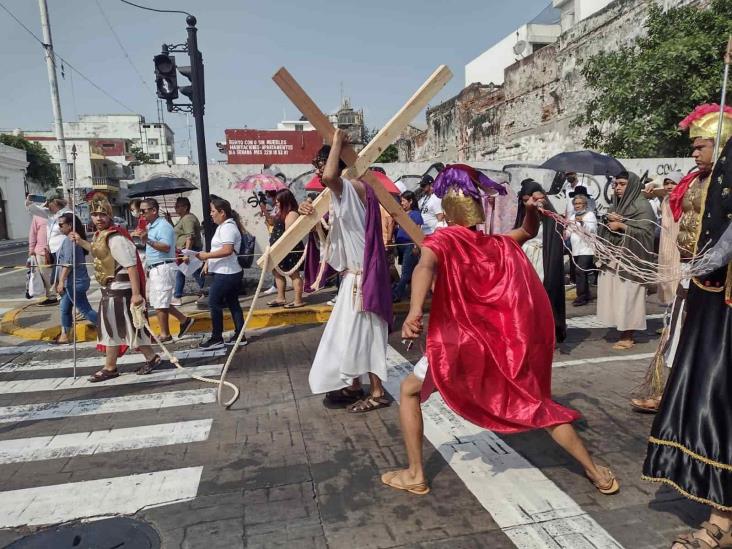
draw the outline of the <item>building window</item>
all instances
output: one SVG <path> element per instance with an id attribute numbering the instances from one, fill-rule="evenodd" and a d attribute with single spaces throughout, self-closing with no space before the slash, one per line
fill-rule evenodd
<path id="1" fill-rule="evenodd" d="M 113 149 L 115 148 L 115 144 L 109 143 L 103 143 L 102 146 L 102 148 L 107 149 Z"/>
<path id="2" fill-rule="evenodd" d="M 150 159 L 155 160 L 159 160 L 160 157 L 159 153 L 152 153 L 154 154 L 149 154 Z"/>
<path id="3" fill-rule="evenodd" d="M 303 131 L 304 129 L 304 125 L 302 124 L 295 124 L 295 131 Z"/>
<path id="4" fill-rule="evenodd" d="M 148 138 L 147 143 L 148 145 L 152 145 L 156 146 L 159 145 L 159 140 L 156 138 Z"/>

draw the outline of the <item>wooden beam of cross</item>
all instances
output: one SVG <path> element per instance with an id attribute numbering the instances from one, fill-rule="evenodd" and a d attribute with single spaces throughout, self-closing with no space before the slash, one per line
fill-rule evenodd
<path id="1" fill-rule="evenodd" d="M 375 176 L 368 171 L 369 167 L 387 147 L 395 141 L 401 132 L 451 78 L 452 74 L 447 66 L 443 65 L 437 69 L 367 145 L 358 155 L 349 144 L 344 145 L 341 152 L 341 158 L 348 167 L 344 174 L 348 178 L 360 179 L 371 187 L 380 203 L 395 220 L 407 233 L 415 243 L 420 244 L 424 237 L 420 229 L 394 199 Z M 275 82 L 328 143 L 332 142 L 335 130 L 328 118 L 316 105 L 285 68 L 281 68 L 272 78 Z M 300 216 L 280 238 L 270 247 L 270 264 L 278 264 L 313 228 L 329 210 L 330 190 L 326 188 L 312 203 L 316 213 L 308 216 Z M 265 258 L 257 260 L 260 267 L 264 264 Z"/>

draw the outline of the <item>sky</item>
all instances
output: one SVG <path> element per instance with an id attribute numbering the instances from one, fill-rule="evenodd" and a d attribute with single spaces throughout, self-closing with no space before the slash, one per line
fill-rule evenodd
<path id="1" fill-rule="evenodd" d="M 140 5 L 191 12 L 198 20 L 198 45 L 203 54 L 206 80 L 206 137 L 209 160 L 221 159 L 214 142 L 223 141 L 225 128 L 273 129 L 282 118 L 296 119 L 300 114 L 270 79 L 277 69 L 284 65 L 326 114 L 339 107 L 341 90 L 355 108 L 363 108 L 366 126 L 379 129 L 441 63 L 449 66 L 455 76 L 432 102 L 433 106 L 458 93 L 464 85 L 464 65 L 539 13 L 550 0 L 367 0 L 263 0 L 134 0 Z M 163 43 L 183 43 L 186 38 L 185 15 L 144 11 L 115 0 L 47 0 L 55 51 L 107 93 L 101 92 L 67 67 L 59 78 L 62 113 L 66 121 L 75 120 L 79 114 L 140 113 L 150 122 L 157 120 L 152 59 Z M 51 129 L 53 121 L 47 73 L 42 47 L 0 7 L 0 90 L 0 128 Z M 38 36 L 42 37 L 38 3 L 34 0 L 0 0 L 2 4 Z M 186 155 L 189 149 L 185 115 L 165 112 L 164 119 L 176 133 L 176 155 Z M 178 65 L 188 64 L 185 54 L 177 54 Z M 414 124 L 424 128 L 424 114 L 419 115 Z M 195 132 L 192 146 L 195 159 Z"/>

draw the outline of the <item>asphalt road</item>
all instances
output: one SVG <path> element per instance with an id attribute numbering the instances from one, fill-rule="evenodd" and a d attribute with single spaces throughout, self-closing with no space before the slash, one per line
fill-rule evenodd
<path id="1" fill-rule="evenodd" d="M 102 363 L 92 344 L 82 345 L 77 354 L 78 379 L 74 382 L 70 349 L 41 345 L 14 347 L 7 336 L 0 351 L 0 547 L 47 525 L 108 515 L 126 514 L 154 526 L 165 547 L 217 548 L 256 547 L 414 547 L 558 549 L 612 548 L 647 549 L 668 547 L 674 536 L 703 520 L 704 509 L 664 487 L 642 482 L 639 477 L 652 417 L 631 412 L 626 399 L 642 377 L 655 346 L 660 319 L 653 315 L 637 346 L 626 353 L 610 350 L 615 333 L 599 326 L 591 308 L 570 309 L 571 319 L 568 339 L 556 353 L 553 384 L 554 399 L 583 413 L 576 426 L 596 459 L 611 466 L 621 480 L 621 494 L 609 497 L 598 494 L 579 469 L 542 431 L 499 437 L 463 422 L 433 396 L 424 408 L 426 425 L 425 459 L 432 492 L 422 498 L 382 487 L 379 475 L 406 462 L 398 421 L 399 404 L 360 416 L 324 407 L 319 396 L 310 394 L 306 380 L 323 326 L 298 326 L 251 333 L 250 345 L 236 356 L 230 377 L 243 391 L 230 411 L 217 406 L 212 386 L 194 381 L 169 366 L 148 376 L 134 375 L 140 357 L 125 358 L 121 378 L 103 385 L 91 385 L 83 380 Z M 188 371 L 216 377 L 226 356 L 208 353 L 184 354 L 199 341 L 193 336 L 173 344 Z M 396 332 L 391 338 L 389 392 L 397 398 L 399 380 L 419 357 L 415 351 L 406 352 Z"/>

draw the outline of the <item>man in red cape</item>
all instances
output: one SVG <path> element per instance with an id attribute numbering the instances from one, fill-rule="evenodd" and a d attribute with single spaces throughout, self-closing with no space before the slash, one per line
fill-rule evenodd
<path id="1" fill-rule="evenodd" d="M 484 221 L 478 178 L 471 167 L 460 165 L 445 167 L 435 182 L 435 192 L 441 198 L 449 227 L 437 231 L 424 241 L 420 261 L 413 274 L 410 312 L 401 330 L 405 339 L 415 339 L 423 332 L 422 312 L 425 299 L 434 279 L 434 288 L 425 356 L 401 385 L 400 417 L 409 461 L 408 469 L 384 473 L 382 482 L 394 488 L 421 495 L 429 492 L 422 464 L 423 423 L 420 405 L 435 389 L 455 413 L 477 425 L 501 433 L 512 433 L 543 428 L 583 466 L 587 475 L 601 493 L 612 494 L 620 489 L 610 469 L 595 464 L 570 423 L 580 416 L 576 411 L 563 407 L 551 399 L 551 368 L 554 345 L 554 322 L 550 304 L 541 282 L 521 248 L 521 244 L 537 234 L 539 221 L 536 203 L 531 199 L 526 205 L 526 215 L 522 226 L 505 235 L 483 235 L 475 227 Z"/>

